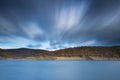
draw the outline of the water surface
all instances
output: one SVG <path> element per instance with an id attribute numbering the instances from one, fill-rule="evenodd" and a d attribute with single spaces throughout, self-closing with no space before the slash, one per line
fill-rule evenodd
<path id="1" fill-rule="evenodd" d="M 0 80 L 120 80 L 120 62 L 118 61 L 41 61 L 19 60 L 1 60 L 0 63 Z"/>

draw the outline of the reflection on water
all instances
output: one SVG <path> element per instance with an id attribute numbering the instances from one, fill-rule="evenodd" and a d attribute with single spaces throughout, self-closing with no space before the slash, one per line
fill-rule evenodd
<path id="1" fill-rule="evenodd" d="M 23 61 L 17 60 L 1 60 L 0 63 L 0 80 L 120 80 L 120 62 L 118 61 L 28 61 L 30 60 L 26 61 L 22 60 Z"/>

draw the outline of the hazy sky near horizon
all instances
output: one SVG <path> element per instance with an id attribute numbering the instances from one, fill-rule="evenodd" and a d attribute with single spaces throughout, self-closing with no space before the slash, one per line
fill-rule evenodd
<path id="1" fill-rule="evenodd" d="M 50 50 L 57 49 L 72 47 L 83 46 L 109 46 L 120 45 L 120 0 L 0 0 L 0 48 L 19 48 L 23 47 L 27 48 L 44 49 Z"/>

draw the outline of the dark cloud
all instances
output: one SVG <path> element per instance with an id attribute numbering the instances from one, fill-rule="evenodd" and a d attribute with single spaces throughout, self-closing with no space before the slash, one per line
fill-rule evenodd
<path id="1" fill-rule="evenodd" d="M 119 37 L 120 31 L 120 0 L 0 0 L 0 47 L 3 48 L 8 48 L 27 47 L 31 48 L 52 49 L 57 49 L 69 47 L 84 46 L 96 46 L 103 45 L 108 46 L 119 45 L 120 43 L 120 35 Z"/>

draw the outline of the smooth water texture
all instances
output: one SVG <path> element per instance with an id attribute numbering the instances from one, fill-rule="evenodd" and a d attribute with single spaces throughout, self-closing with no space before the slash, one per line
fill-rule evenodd
<path id="1" fill-rule="evenodd" d="M 118 61 L 39 61 L 15 60 L 1 60 L 0 63 L 0 80 L 120 80 L 120 62 Z"/>

